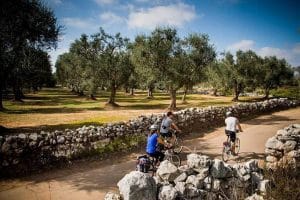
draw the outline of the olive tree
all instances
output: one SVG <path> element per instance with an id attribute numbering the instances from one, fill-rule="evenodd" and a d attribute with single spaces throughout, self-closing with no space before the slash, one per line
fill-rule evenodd
<path id="1" fill-rule="evenodd" d="M 260 85 L 264 90 L 265 94 L 265 98 L 269 98 L 269 93 L 271 89 L 275 89 L 287 82 L 293 78 L 293 72 L 291 68 L 285 59 L 279 59 L 274 56 L 270 56 L 272 57 L 266 57 L 264 58 L 262 67 L 260 71 L 259 81 Z"/>
<path id="2" fill-rule="evenodd" d="M 12 86 L 14 89 L 16 100 L 20 100 L 22 95 L 21 94 L 22 81 L 20 81 L 21 73 L 26 58 L 25 49 L 29 47 L 39 49 L 47 49 L 56 46 L 59 34 L 61 31 L 61 27 L 57 24 L 56 19 L 52 11 L 46 7 L 38 0 L 25 0 L 21 1 L 17 0 L 11 0 L 9 1 L 1 1 L 0 24 L 0 77 L 1 81 L 0 86 L 0 109 L 3 109 L 2 100 L 2 91 L 7 83 L 9 78 L 13 82 Z"/>
<path id="3" fill-rule="evenodd" d="M 192 88 L 195 84 L 199 83 L 204 80 L 205 74 L 205 68 L 209 66 L 210 63 L 212 63 L 216 56 L 215 50 L 212 44 L 209 43 L 209 39 L 208 35 L 204 34 L 191 34 L 183 40 L 183 48 L 187 59 L 184 63 L 185 67 L 182 78 L 184 90 L 184 94 L 182 100 L 184 103 L 187 92 L 187 90 Z"/>

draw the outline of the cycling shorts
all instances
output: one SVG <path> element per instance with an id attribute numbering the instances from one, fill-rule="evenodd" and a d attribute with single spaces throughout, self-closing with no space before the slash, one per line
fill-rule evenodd
<path id="1" fill-rule="evenodd" d="M 225 130 L 225 134 L 229 137 L 230 137 L 230 141 L 233 142 L 235 142 L 236 138 L 236 132 L 231 131 L 227 130 Z"/>

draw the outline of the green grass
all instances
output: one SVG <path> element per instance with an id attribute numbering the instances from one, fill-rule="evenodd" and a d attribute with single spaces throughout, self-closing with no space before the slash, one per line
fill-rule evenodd
<path id="1" fill-rule="evenodd" d="M 298 86 L 291 87 L 291 86 L 289 87 L 284 87 L 276 89 L 270 91 L 270 94 L 274 96 L 275 97 L 282 97 L 294 99 L 300 99 L 300 87 Z"/>
<path id="2" fill-rule="evenodd" d="M 96 100 L 91 100 L 86 97 L 80 97 L 66 89 L 60 88 L 46 88 L 36 93 L 27 93 L 24 102 L 15 102 L 11 100 L 5 100 L 4 105 L 6 109 L 4 112 L 0 112 L 0 125 L 10 128 L 14 131 L 47 130 L 70 128 L 74 128 L 91 124 L 98 125 L 106 123 L 129 120 L 140 115 L 165 112 L 170 102 L 169 94 L 160 92 L 156 92 L 153 99 L 147 99 L 147 93 L 144 91 L 137 91 L 133 97 L 121 91 L 117 92 L 116 101 L 119 106 L 115 108 L 107 107 L 106 103 L 109 96 L 109 92 L 99 92 L 96 96 Z M 233 104 L 232 97 L 216 97 L 208 95 L 191 94 L 187 95 L 187 103 L 181 103 L 182 94 L 177 94 L 177 108 L 182 109 L 192 107 L 221 106 Z M 253 98 L 242 97 L 241 101 L 252 101 Z"/>

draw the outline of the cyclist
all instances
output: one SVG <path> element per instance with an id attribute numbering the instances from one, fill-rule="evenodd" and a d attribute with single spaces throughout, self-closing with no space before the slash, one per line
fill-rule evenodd
<path id="1" fill-rule="evenodd" d="M 156 164 L 159 165 L 163 160 L 165 155 L 160 151 L 158 149 L 158 144 L 162 142 L 159 141 L 158 126 L 154 124 L 150 126 L 150 134 L 148 136 L 147 140 L 146 153 L 150 156 L 155 158 L 157 162 Z"/>
<path id="2" fill-rule="evenodd" d="M 235 147 L 236 135 L 237 130 L 241 132 L 243 132 L 243 131 L 240 124 L 238 119 L 237 118 L 233 116 L 232 112 L 229 111 L 227 112 L 226 113 L 225 125 L 226 124 L 225 132 L 228 137 L 230 137 L 230 140 L 233 145 L 231 145 L 233 155 L 236 155 L 235 151 Z"/>
<path id="3" fill-rule="evenodd" d="M 175 137 L 172 133 L 172 130 L 177 130 L 175 131 L 181 132 L 181 131 L 173 121 L 174 117 L 174 116 L 173 112 L 169 111 L 166 116 L 162 121 L 160 129 L 160 132 L 161 136 L 171 140 L 171 143 L 172 145 L 175 139 Z"/>

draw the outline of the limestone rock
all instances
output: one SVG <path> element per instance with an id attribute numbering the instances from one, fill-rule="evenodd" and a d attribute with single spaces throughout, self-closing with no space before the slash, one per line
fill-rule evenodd
<path id="1" fill-rule="evenodd" d="M 191 168 L 187 165 L 181 165 L 183 166 L 179 166 L 178 169 L 179 171 L 183 173 L 183 172 L 187 174 L 187 175 L 191 175 L 195 173 L 194 172 L 193 168 Z"/>
<path id="2" fill-rule="evenodd" d="M 225 164 L 223 161 L 216 159 L 215 159 L 211 169 L 211 175 L 215 178 L 224 178 L 232 176 L 232 172 L 233 172 L 229 165 Z"/>
<path id="3" fill-rule="evenodd" d="M 290 158 L 299 158 L 300 156 L 300 149 L 296 150 L 294 150 L 289 152 L 288 155 Z"/>
<path id="4" fill-rule="evenodd" d="M 33 133 L 29 135 L 29 139 L 33 141 L 37 141 L 38 137 L 37 133 Z"/>
<path id="5" fill-rule="evenodd" d="M 263 196 L 259 195 L 255 193 L 255 194 L 252 195 L 246 198 L 245 200 L 264 200 Z"/>
<path id="6" fill-rule="evenodd" d="M 28 137 L 23 133 L 22 133 L 18 135 L 18 139 L 23 140 L 24 140 Z"/>
<path id="7" fill-rule="evenodd" d="M 186 181 L 186 184 L 189 184 L 197 188 L 202 188 L 203 186 L 203 180 L 199 179 L 198 177 L 194 175 L 190 175 L 190 177 L 189 175 Z"/>
<path id="8" fill-rule="evenodd" d="M 187 185 L 186 188 L 186 195 L 188 198 L 189 199 L 199 197 L 201 194 L 201 190 L 191 185 Z"/>
<path id="9" fill-rule="evenodd" d="M 221 181 L 219 179 L 215 179 L 213 180 L 212 189 L 214 191 L 219 191 L 221 186 Z"/>
<path id="10" fill-rule="evenodd" d="M 125 200 L 137 200 L 135 199 L 144 200 L 156 200 L 156 192 L 157 190 L 155 181 L 152 177 L 147 174 L 137 171 L 133 171 L 128 174 L 125 175 L 118 183 L 119 190 L 124 199 Z"/>
<path id="11" fill-rule="evenodd" d="M 184 182 L 177 182 L 175 186 L 175 188 L 179 193 L 180 196 L 185 196 L 186 194 L 186 183 Z"/>
<path id="12" fill-rule="evenodd" d="M 59 136 L 57 139 L 57 143 L 60 144 L 64 144 L 65 142 L 65 137 L 63 136 Z"/>
<path id="13" fill-rule="evenodd" d="M 270 155 L 266 157 L 266 161 L 269 162 L 276 162 L 279 160 L 275 157 Z"/>
<path id="14" fill-rule="evenodd" d="M 209 168 L 204 168 L 201 170 L 199 170 L 197 175 L 196 175 L 198 179 L 203 180 L 209 175 Z"/>
<path id="15" fill-rule="evenodd" d="M 174 181 L 175 185 L 177 182 L 184 182 L 187 178 L 188 177 L 186 173 L 184 172 L 180 174 Z"/>
<path id="16" fill-rule="evenodd" d="M 7 141 L 3 143 L 1 148 L 1 152 L 4 154 L 7 154 L 9 152 L 10 148 L 11 148 L 9 143 Z"/>
<path id="17" fill-rule="evenodd" d="M 258 184 L 259 182 L 263 180 L 263 175 L 259 173 L 255 172 L 252 172 L 251 175 L 251 179 L 253 183 Z"/>
<path id="18" fill-rule="evenodd" d="M 277 137 L 272 137 L 268 139 L 265 145 L 266 149 L 267 148 L 278 150 L 281 150 L 282 148 L 283 143 L 280 141 L 275 138 Z"/>
<path id="19" fill-rule="evenodd" d="M 260 182 L 259 180 L 258 186 L 258 190 L 263 193 L 266 193 L 267 191 L 270 187 L 270 180 L 261 180 Z"/>
<path id="20" fill-rule="evenodd" d="M 168 160 L 164 160 L 166 161 L 161 162 L 159 168 L 158 166 L 157 172 L 158 176 L 159 176 L 165 181 L 173 181 L 178 177 L 179 173 L 179 172 L 176 166 L 169 161 Z"/>
<path id="21" fill-rule="evenodd" d="M 246 168 L 247 169 L 248 173 L 255 172 L 259 171 L 258 162 L 258 161 L 259 160 L 253 159 L 249 161 L 244 164 L 244 165 Z"/>
<path id="22" fill-rule="evenodd" d="M 295 149 L 295 148 L 297 144 L 297 142 L 295 141 L 289 141 L 291 140 L 287 141 L 281 146 L 281 149 L 285 150 L 284 151 L 284 153 L 287 153 Z"/>
<path id="23" fill-rule="evenodd" d="M 178 191 L 171 185 L 165 185 L 161 187 L 159 194 L 159 200 L 174 200 L 176 199 L 178 195 Z"/>
<path id="24" fill-rule="evenodd" d="M 104 200 L 122 200 L 121 196 L 119 194 L 111 193 L 113 192 L 109 192 L 105 195 Z"/>
<path id="25" fill-rule="evenodd" d="M 205 168 L 210 167 L 210 166 L 212 162 L 210 158 L 208 156 L 195 154 L 193 153 L 194 154 L 189 154 L 187 157 L 187 165 L 191 168 L 193 168 L 196 172 L 201 171 L 201 169 Z"/>

